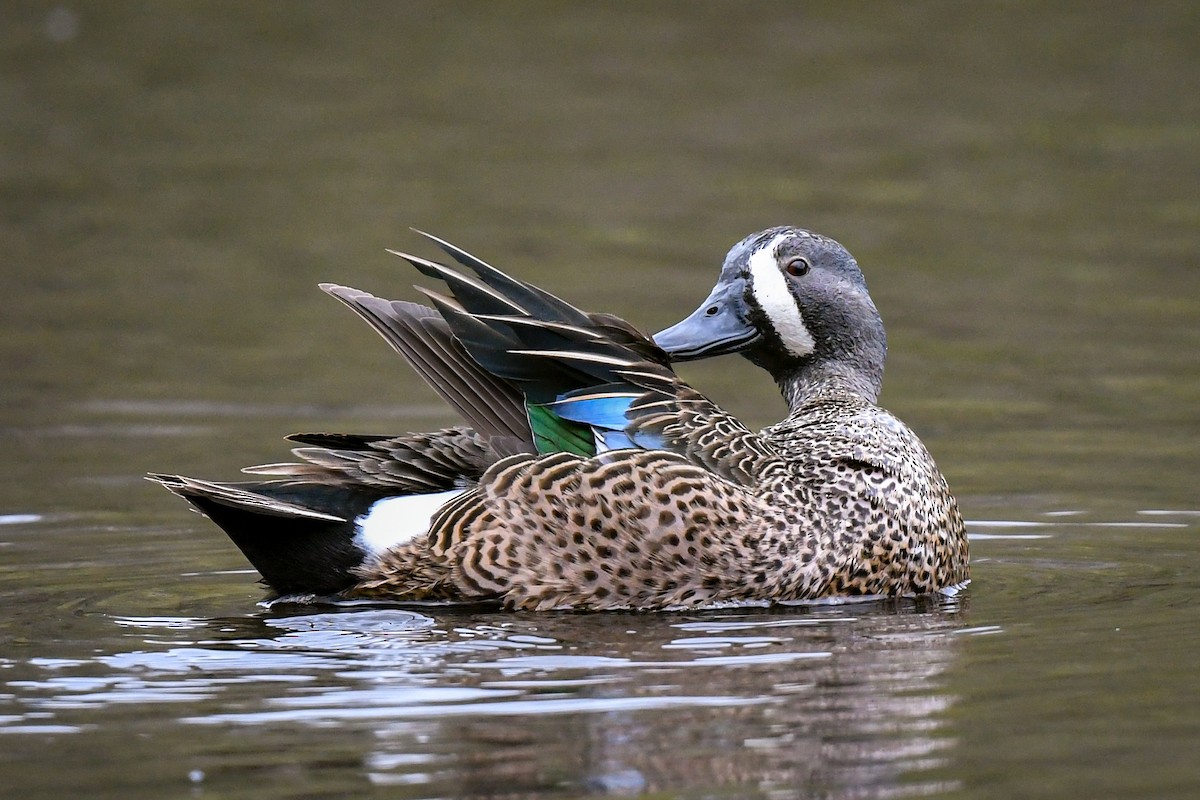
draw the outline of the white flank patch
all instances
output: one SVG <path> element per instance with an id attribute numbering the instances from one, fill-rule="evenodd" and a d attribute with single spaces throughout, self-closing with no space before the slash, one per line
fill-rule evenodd
<path id="1" fill-rule="evenodd" d="M 355 542 L 363 551 L 375 556 L 424 534 L 428 533 L 432 516 L 443 505 L 462 493 L 461 489 L 436 493 L 411 495 L 381 499 L 374 503 L 367 512 L 355 519 L 357 531 Z"/>
<path id="2" fill-rule="evenodd" d="M 804 323 L 802 315 L 790 290 L 786 279 L 778 266 L 775 249 L 789 234 L 780 234 L 753 253 L 748 262 L 751 276 L 751 289 L 759 305 L 765 313 L 788 351 L 794 356 L 803 357 L 813 352 L 815 344 L 811 334 Z"/>

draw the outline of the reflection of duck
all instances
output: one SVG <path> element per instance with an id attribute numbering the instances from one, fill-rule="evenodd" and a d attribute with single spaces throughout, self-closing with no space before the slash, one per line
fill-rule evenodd
<path id="1" fill-rule="evenodd" d="M 854 258 L 832 239 L 794 228 L 773 228 L 748 237 L 731 249 L 712 294 L 693 315 L 650 340 L 616 317 L 586 313 L 437 239 L 433 240 L 476 277 L 412 256 L 404 256 L 423 274 L 444 281 L 453 297 L 427 292 L 435 308 L 383 299 L 338 285 L 322 287 L 364 317 L 472 426 L 398 437 L 321 434 L 295 434 L 301 463 L 250 468 L 269 479 L 225 485 L 176 476 L 152 476 L 223 527 L 275 590 L 397 598 L 499 599 L 513 608 L 653 608 L 737 600 L 785 600 L 840 595 L 924 593 L 967 580 L 967 543 L 956 503 L 924 446 L 904 424 L 875 405 L 887 347 L 883 327 Z M 773 375 L 791 408 L 787 419 L 756 434 L 678 379 L 667 361 L 740 352 Z"/>
<path id="2" fill-rule="evenodd" d="M 945 712 L 956 702 L 951 686 L 967 623 L 959 600 L 923 601 L 820 606 L 773 610 L 745 608 L 665 615 L 512 615 L 451 607 L 422 608 L 427 618 L 390 608 L 268 617 L 266 629 L 225 633 L 225 621 L 209 626 L 223 653 L 232 650 L 246 672 L 275 672 L 278 659 L 289 652 L 308 661 L 297 668 L 321 691 L 296 691 L 295 684 L 266 684 L 263 698 L 223 697 L 190 711 L 193 721 L 219 727 L 274 728 L 282 737 L 308 741 L 304 728 L 335 730 L 351 749 L 343 760 L 346 781 L 361 767 L 374 785 L 421 786 L 412 796 L 475 797 L 575 796 L 583 793 L 856 798 L 935 793 L 934 777 L 926 772 L 951 754 L 957 727 Z"/>

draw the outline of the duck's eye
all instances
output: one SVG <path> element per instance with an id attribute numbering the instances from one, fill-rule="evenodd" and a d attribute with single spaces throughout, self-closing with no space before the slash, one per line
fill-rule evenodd
<path id="1" fill-rule="evenodd" d="M 785 271 L 790 275 L 794 277 L 799 277 L 808 273 L 810 269 L 810 265 L 808 261 L 801 257 L 797 257 L 788 261 L 785 266 Z"/>

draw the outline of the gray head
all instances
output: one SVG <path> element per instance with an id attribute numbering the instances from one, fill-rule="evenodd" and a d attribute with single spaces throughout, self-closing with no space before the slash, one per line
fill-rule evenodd
<path id="1" fill-rule="evenodd" d="M 817 389 L 838 386 L 874 401 L 880 391 L 886 354 L 886 338 L 882 321 L 867 291 L 863 275 L 851 254 L 835 240 L 794 227 L 776 227 L 748 236 L 729 250 L 715 288 L 701 306 L 685 320 L 654 335 L 655 342 L 676 360 L 689 360 L 737 352 L 771 373 L 793 408 Z"/>

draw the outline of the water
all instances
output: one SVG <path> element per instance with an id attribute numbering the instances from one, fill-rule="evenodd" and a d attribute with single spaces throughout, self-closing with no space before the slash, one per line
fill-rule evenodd
<path id="1" fill-rule="evenodd" d="M 1200 253 L 1200 16 L 1190 4 L 916 4 L 855 10 L 832 4 L 603 9 L 432 3 L 387 6 L 22 3 L 0 11 L 0 267 L 9 291 L 0 311 L 0 796 L 390 797 L 639 795 L 671 797 L 1183 797 L 1200 792 L 1198 504 Z M 423 247 L 406 226 L 434 231 L 589 308 L 611 310 L 653 330 L 690 311 L 709 289 L 724 250 L 748 231 L 793 222 L 839 237 L 859 258 L 889 329 L 891 352 L 883 402 L 920 432 L 949 478 L 969 519 L 975 583 L 947 601 L 724 610 L 692 614 L 506 615 L 475 607 L 259 607 L 255 577 L 221 533 L 139 476 L 154 469 L 217 478 L 287 454 L 280 437 L 295 430 L 401 431 L 443 425 L 452 419 L 360 322 L 314 288 L 323 279 L 403 297 L 414 277 L 383 249 Z M 729 359 L 687 366 L 686 377 L 755 426 L 782 414 L 774 389 L 748 364 Z"/>

